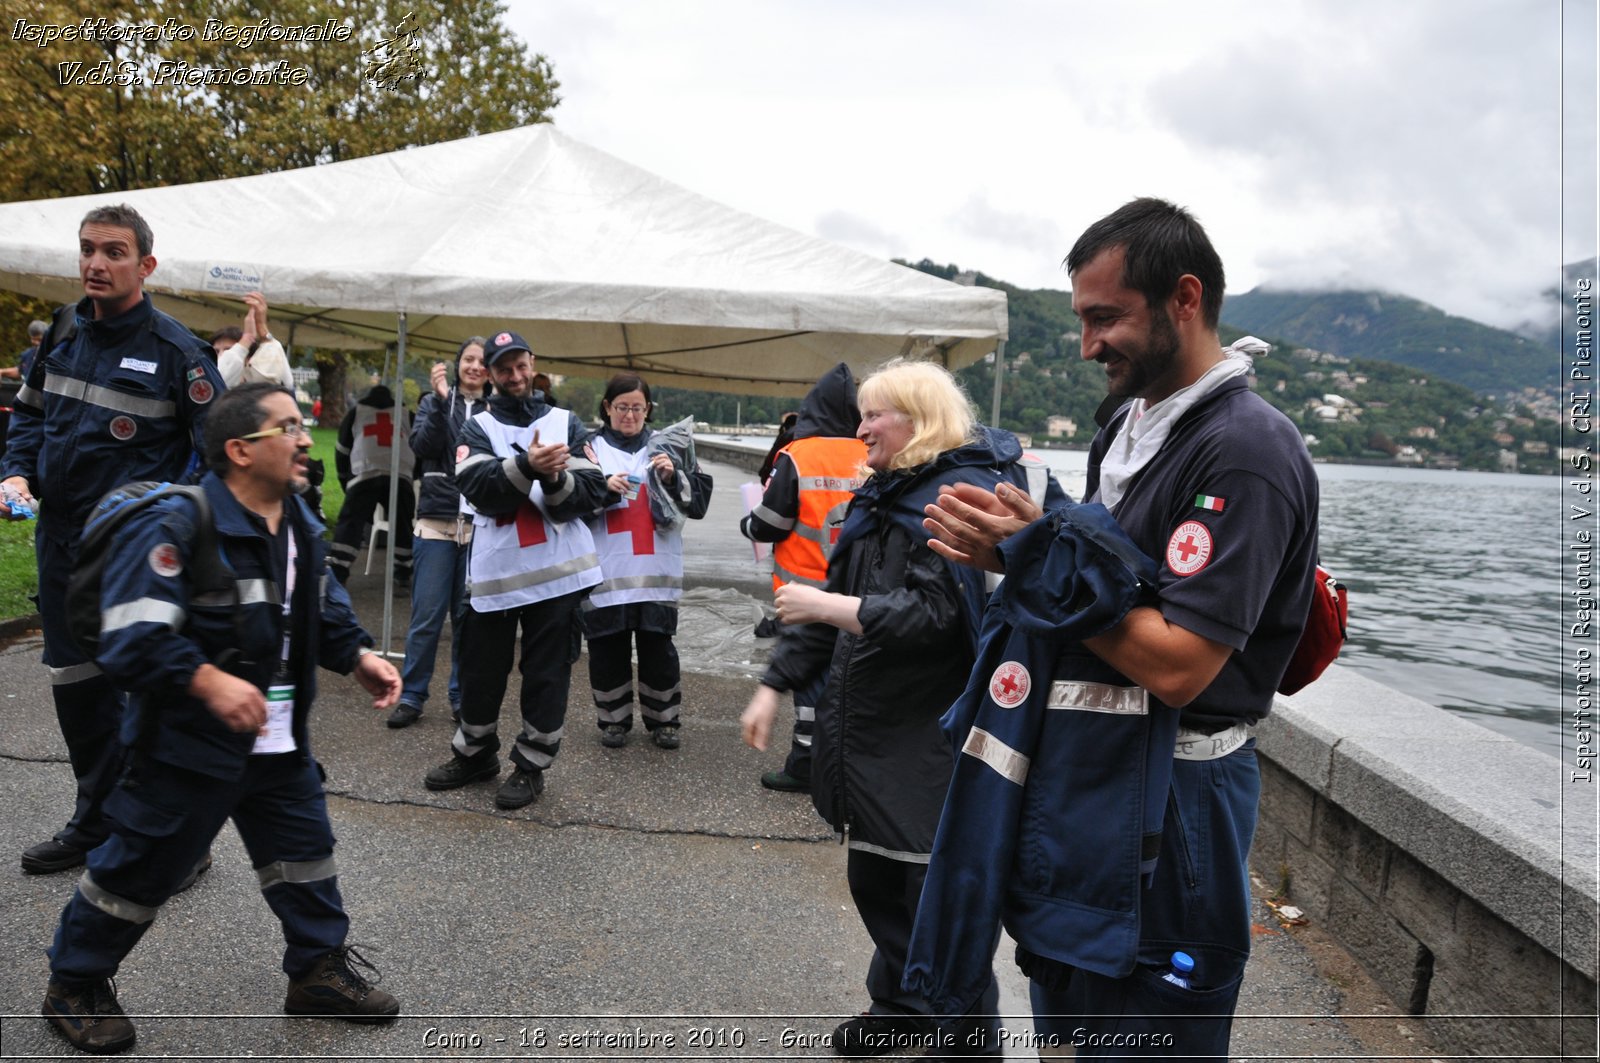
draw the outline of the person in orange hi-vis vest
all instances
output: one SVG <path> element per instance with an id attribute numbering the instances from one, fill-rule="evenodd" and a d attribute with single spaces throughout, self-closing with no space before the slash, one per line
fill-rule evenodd
<path id="1" fill-rule="evenodd" d="M 866 457 L 866 445 L 854 437 L 860 423 L 854 380 L 848 365 L 842 361 L 821 378 L 803 400 L 794 431 L 795 439 L 779 451 L 760 504 L 741 520 L 740 530 L 749 540 L 773 543 L 773 589 L 795 581 L 820 588 L 826 583 L 828 557 L 839 533 L 850 498 L 861 480 Z M 794 692 L 796 719 L 790 748 L 783 770 L 763 773 L 760 781 L 765 788 L 788 792 L 810 791 L 811 738 L 824 675 L 818 675 L 813 683 Z"/>

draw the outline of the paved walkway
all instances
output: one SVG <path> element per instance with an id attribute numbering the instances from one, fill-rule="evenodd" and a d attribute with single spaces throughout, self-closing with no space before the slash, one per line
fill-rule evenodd
<path id="1" fill-rule="evenodd" d="M 216 868 L 168 905 L 117 977 L 122 1003 L 137 1018 L 140 1054 L 195 1058 L 388 1059 L 455 1057 L 516 1059 L 833 1057 L 822 1039 L 842 1017 L 866 1006 L 860 984 L 872 949 L 844 886 L 844 851 L 804 798 L 762 790 L 756 775 L 781 764 L 782 750 L 759 754 L 742 745 L 736 723 L 765 650 L 749 633 L 767 583 L 735 529 L 739 471 L 712 464 L 718 491 L 708 520 L 689 527 L 687 565 L 693 590 L 684 609 L 685 723 L 682 749 L 668 754 L 636 738 L 623 750 L 604 750 L 595 740 L 583 661 L 576 668 L 565 744 L 544 797 L 518 813 L 497 812 L 488 783 L 442 794 L 422 788 L 423 772 L 448 756 L 448 715 L 434 702 L 416 726 L 393 732 L 351 681 L 327 673 L 313 720 L 315 750 L 326 768 L 344 892 L 355 934 L 404 1006 L 403 1020 L 383 1028 L 283 1017 L 279 935 L 234 831 L 226 830 L 215 846 Z M 37 1016 L 47 972 L 44 951 L 76 875 L 23 876 L 15 855 L 60 825 L 72 783 L 34 636 L 0 649 L 0 854 L 9 884 L 0 896 L 0 1052 L 18 1058 L 71 1052 Z M 1328 1018 L 1350 1008 L 1296 933 L 1283 932 L 1264 907 L 1233 1045 L 1238 1058 L 1400 1058 L 1405 1041 L 1394 1019 Z M 1026 988 L 1004 946 L 998 964 L 1014 1058 L 1028 1058 Z M 382 584 L 377 572 L 351 581 L 359 613 L 376 630 L 382 618 Z M 1357 971 L 1344 990 L 1367 1001 Z"/>

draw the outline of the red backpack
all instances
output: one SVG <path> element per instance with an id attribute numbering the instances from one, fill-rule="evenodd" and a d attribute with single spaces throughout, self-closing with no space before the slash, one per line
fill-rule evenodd
<path id="1" fill-rule="evenodd" d="M 1337 657 L 1347 636 L 1348 603 L 1347 588 L 1320 564 L 1316 568 L 1313 596 L 1303 633 L 1278 688 L 1279 693 L 1294 694 L 1318 678 Z"/>

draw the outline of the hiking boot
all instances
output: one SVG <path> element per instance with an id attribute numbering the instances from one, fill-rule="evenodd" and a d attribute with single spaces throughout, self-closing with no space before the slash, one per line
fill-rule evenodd
<path id="1" fill-rule="evenodd" d="M 49 874 L 71 869 L 83 865 L 86 858 L 86 850 L 52 838 L 29 848 L 21 856 L 21 869 L 29 874 Z"/>
<path id="2" fill-rule="evenodd" d="M 656 746 L 664 750 L 677 750 L 680 745 L 679 726 L 663 726 L 655 729 L 651 736 Z"/>
<path id="3" fill-rule="evenodd" d="M 320 958 L 309 972 L 290 982 L 283 1010 L 290 1015 L 309 1015 L 342 1018 L 354 1022 L 379 1023 L 390 1021 L 400 1013 L 400 1006 L 396 997 L 374 986 L 379 979 L 377 969 L 352 946 L 342 946 Z M 370 981 L 357 971 L 357 966 L 370 973 Z"/>
<path id="4" fill-rule="evenodd" d="M 212 867 L 213 861 L 213 854 L 208 851 L 191 869 L 187 876 L 174 890 L 174 894 L 181 893 L 189 889 L 197 882 L 198 878 Z"/>
<path id="5" fill-rule="evenodd" d="M 809 780 L 796 777 L 783 770 L 764 772 L 760 778 L 761 785 L 770 790 L 784 792 L 807 793 L 811 790 Z"/>
<path id="6" fill-rule="evenodd" d="M 486 757 L 466 758 L 454 755 L 449 761 L 430 770 L 425 777 L 425 788 L 436 791 L 454 789 L 482 780 L 492 779 L 499 774 L 501 766 L 497 756 L 491 754 Z"/>
<path id="7" fill-rule="evenodd" d="M 82 1051 L 97 1054 L 110 1054 L 124 1051 L 135 1045 L 136 1031 L 118 1003 L 114 986 L 109 978 L 74 987 L 52 980 L 48 984 L 41 1014 L 75 1047 Z"/>
<path id="8" fill-rule="evenodd" d="M 619 724 L 609 724 L 603 728 L 600 738 L 600 742 L 603 747 L 613 749 L 625 747 L 628 736 L 628 730 Z"/>
<path id="9" fill-rule="evenodd" d="M 402 702 L 396 705 L 387 718 L 386 723 L 389 728 L 394 729 L 404 728 L 415 722 L 422 714 L 422 708 Z"/>
<path id="10" fill-rule="evenodd" d="M 528 770 L 516 766 L 511 774 L 500 786 L 495 797 L 495 804 L 499 809 L 510 810 L 521 808 L 530 804 L 543 792 L 545 784 L 542 770 Z"/>

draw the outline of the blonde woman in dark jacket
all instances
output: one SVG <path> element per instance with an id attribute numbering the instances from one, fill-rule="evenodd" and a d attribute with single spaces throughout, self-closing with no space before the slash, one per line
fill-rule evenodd
<path id="1" fill-rule="evenodd" d="M 947 371 L 930 363 L 896 361 L 864 380 L 857 395 L 869 478 L 856 492 L 829 562 L 826 590 L 791 582 L 774 594 L 779 616 L 787 628 L 741 721 L 747 743 L 766 749 L 780 695 L 823 669 L 829 677 L 817 710 L 812 793 L 817 810 L 848 839 L 847 875 L 853 899 L 876 948 L 866 979 L 872 1007 L 837 1027 L 831 1045 L 839 1055 L 864 1056 L 915 1045 L 940 1045 L 947 1054 L 999 1054 L 994 1035 L 997 989 L 993 981 L 970 1017 L 954 1029 L 937 1027 L 924 1000 L 901 987 L 909 935 L 954 760 L 938 719 L 963 691 L 972 667 L 985 588 L 980 574 L 942 559 L 928 547 L 922 512 L 944 485 L 1011 483 L 1027 489 L 1020 445 L 1012 434 L 975 424 L 968 398 Z M 981 1031 L 990 1035 L 972 1045 L 967 1036 Z"/>

